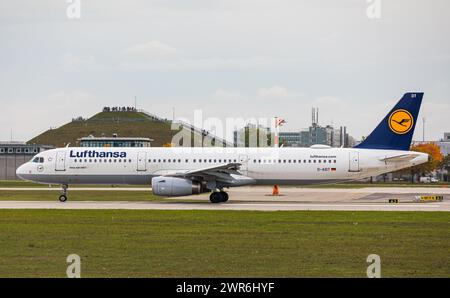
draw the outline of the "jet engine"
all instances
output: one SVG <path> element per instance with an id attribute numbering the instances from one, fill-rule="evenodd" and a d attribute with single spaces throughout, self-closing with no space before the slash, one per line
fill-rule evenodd
<path id="1" fill-rule="evenodd" d="M 152 190 L 155 195 L 166 196 L 185 196 L 194 194 L 198 194 L 202 192 L 202 183 L 183 178 L 171 177 L 158 176 L 153 178 L 151 182 Z"/>

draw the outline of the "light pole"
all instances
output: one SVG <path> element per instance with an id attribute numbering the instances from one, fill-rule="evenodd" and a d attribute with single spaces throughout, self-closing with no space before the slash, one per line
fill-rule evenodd
<path id="1" fill-rule="evenodd" d="M 425 142 L 425 121 L 426 121 L 425 117 L 423 117 L 423 142 Z"/>

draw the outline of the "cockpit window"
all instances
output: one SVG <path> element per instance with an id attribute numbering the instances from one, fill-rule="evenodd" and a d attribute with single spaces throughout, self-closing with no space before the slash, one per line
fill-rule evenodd
<path id="1" fill-rule="evenodd" d="M 34 163 L 42 163 L 44 162 L 44 158 L 42 157 L 36 157 L 31 161 Z"/>

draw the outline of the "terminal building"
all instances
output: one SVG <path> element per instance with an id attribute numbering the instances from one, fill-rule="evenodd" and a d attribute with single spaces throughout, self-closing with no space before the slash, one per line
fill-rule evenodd
<path id="1" fill-rule="evenodd" d="M 21 165 L 28 161 L 35 155 L 43 151 L 54 148 L 53 146 L 42 145 L 28 144 L 24 142 L 0 142 L 0 180 L 14 180 L 19 179 L 16 175 L 16 169 Z"/>
<path id="2" fill-rule="evenodd" d="M 78 139 L 81 147 L 150 147 L 153 140 L 149 138 L 131 137 L 117 137 L 117 135 L 113 135 L 113 137 L 96 137 L 92 136 L 85 137 Z"/>

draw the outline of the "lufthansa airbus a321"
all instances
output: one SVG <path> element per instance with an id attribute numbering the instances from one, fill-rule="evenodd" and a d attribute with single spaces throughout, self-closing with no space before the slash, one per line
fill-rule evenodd
<path id="1" fill-rule="evenodd" d="M 424 153 L 409 151 L 411 141 L 424 93 L 406 93 L 366 139 L 353 148 L 334 148 L 323 145 L 315 145 L 308 148 L 187 148 L 182 147 L 116 148 L 88 148 L 71 147 L 48 150 L 38 154 L 17 169 L 17 174 L 21 179 L 48 184 L 62 184 L 62 192 L 58 200 L 67 201 L 67 186 L 74 184 L 136 184 L 151 185 L 154 194 L 164 196 L 182 196 L 210 192 L 210 201 L 214 203 L 227 202 L 228 194 L 223 190 L 228 188 L 249 185 L 302 185 L 320 183 L 331 183 L 362 179 L 428 162 L 428 155 Z"/>

